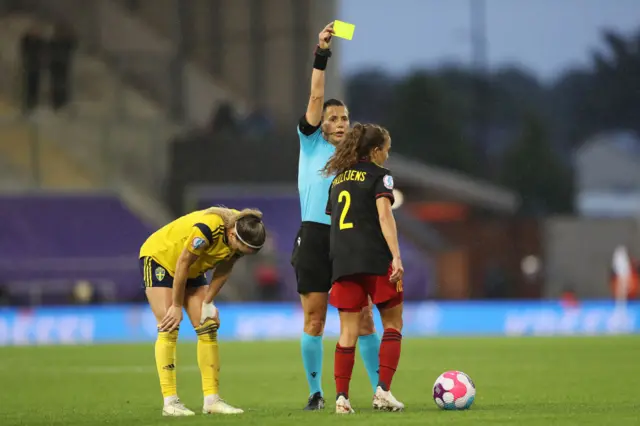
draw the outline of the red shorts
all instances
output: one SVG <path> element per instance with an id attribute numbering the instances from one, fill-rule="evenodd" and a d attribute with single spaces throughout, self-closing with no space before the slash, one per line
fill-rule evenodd
<path id="1" fill-rule="evenodd" d="M 333 283 L 329 296 L 329 303 L 340 310 L 354 312 L 359 311 L 368 305 L 368 296 L 370 296 L 373 303 L 380 309 L 387 309 L 402 303 L 403 297 L 402 281 L 395 283 L 391 283 L 389 278 L 391 274 L 392 269 L 390 265 L 387 275 L 357 274 L 343 277 Z"/>

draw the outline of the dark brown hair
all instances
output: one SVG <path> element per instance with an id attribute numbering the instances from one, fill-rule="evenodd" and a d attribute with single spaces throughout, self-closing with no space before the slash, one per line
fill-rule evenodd
<path id="1" fill-rule="evenodd" d="M 327 163 L 321 171 L 325 177 L 335 175 L 353 166 L 361 159 L 368 158 L 371 152 L 375 148 L 382 148 L 390 138 L 389 132 L 384 127 L 373 124 L 365 124 L 355 123 L 353 127 L 348 131 L 344 141 L 338 144 L 334 153 Z"/>
<path id="2" fill-rule="evenodd" d="M 262 217 L 254 214 L 248 214 L 238 218 L 236 222 L 236 229 L 237 233 L 243 242 L 245 242 L 253 248 L 259 250 L 264 245 L 266 238 L 266 230 L 261 218 Z"/>

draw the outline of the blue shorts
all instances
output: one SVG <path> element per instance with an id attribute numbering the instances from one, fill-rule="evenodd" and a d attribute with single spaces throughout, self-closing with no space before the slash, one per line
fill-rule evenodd
<path id="1" fill-rule="evenodd" d="M 140 260 L 140 269 L 143 279 L 143 288 L 158 287 L 172 288 L 174 278 L 164 267 L 160 265 L 151 257 L 142 257 Z M 208 284 L 204 274 L 194 278 L 187 279 L 186 287 L 190 288 L 203 286 Z"/>

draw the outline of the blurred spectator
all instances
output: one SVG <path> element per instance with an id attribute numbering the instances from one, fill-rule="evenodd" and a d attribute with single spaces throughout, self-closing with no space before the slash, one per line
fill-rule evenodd
<path id="1" fill-rule="evenodd" d="M 77 304 L 90 304 L 95 302 L 95 294 L 93 286 L 90 282 L 85 280 L 82 280 L 77 282 L 73 289 L 72 298 L 73 302 Z"/>
<path id="2" fill-rule="evenodd" d="M 0 284 L 0 306 L 7 306 L 11 305 L 11 300 L 10 295 L 8 291 L 5 287 L 4 285 Z"/>
<path id="3" fill-rule="evenodd" d="M 614 252 L 612 264 L 610 270 L 609 282 L 613 298 L 623 297 L 627 299 L 634 299 L 638 297 L 640 285 L 639 265 L 637 261 L 631 257 L 626 247 L 620 245 Z"/>
<path id="4" fill-rule="evenodd" d="M 277 236 L 273 231 L 266 240 L 263 248 L 259 254 L 254 258 L 256 265 L 253 269 L 256 282 L 258 286 L 258 296 L 261 301 L 274 301 L 278 299 L 281 285 L 281 276 L 278 267 L 278 254 L 275 243 Z"/>
<path id="5" fill-rule="evenodd" d="M 125 2 L 125 6 L 130 12 L 137 13 L 140 8 L 140 0 L 126 0 Z"/>
<path id="6" fill-rule="evenodd" d="M 215 133 L 217 132 L 232 131 L 236 131 L 238 128 L 238 121 L 236 116 L 236 112 L 233 106 L 230 102 L 222 102 L 213 116 L 210 125 L 210 130 Z"/>
<path id="7" fill-rule="evenodd" d="M 44 63 L 44 55 L 46 51 L 46 41 L 44 37 L 42 28 L 36 23 L 26 31 L 21 40 L 20 48 L 22 64 L 23 92 L 23 112 L 28 113 L 38 106 L 42 68 Z"/>
<path id="8" fill-rule="evenodd" d="M 577 307 L 579 303 L 578 300 L 577 295 L 574 289 L 570 286 L 566 286 L 563 290 L 560 299 L 560 303 L 566 308 L 570 308 Z"/>
<path id="9" fill-rule="evenodd" d="M 508 281 L 504 270 L 496 261 L 492 261 L 485 267 L 484 278 L 485 294 L 487 298 L 505 298 L 508 294 Z"/>
<path id="10" fill-rule="evenodd" d="M 244 119 L 242 129 L 249 137 L 255 138 L 259 138 L 272 131 L 274 127 L 273 122 L 266 109 L 262 105 L 258 104 L 251 111 L 248 116 Z"/>
<path id="11" fill-rule="evenodd" d="M 60 23 L 55 26 L 54 32 L 49 42 L 49 69 L 51 81 L 51 99 L 52 107 L 57 110 L 67 105 L 69 101 L 72 84 L 71 83 L 71 72 L 73 55 L 77 46 L 75 35 L 70 27 L 64 23 Z"/>
<path id="12" fill-rule="evenodd" d="M 278 299 L 280 283 L 280 275 L 277 266 L 270 262 L 260 262 L 255 269 L 256 280 L 259 290 L 259 297 L 261 301 L 274 301 Z"/>

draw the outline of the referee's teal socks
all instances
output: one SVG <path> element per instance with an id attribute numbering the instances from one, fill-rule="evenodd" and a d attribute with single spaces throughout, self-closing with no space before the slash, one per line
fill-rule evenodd
<path id="1" fill-rule="evenodd" d="M 318 392 L 322 393 L 322 387 L 321 383 L 322 377 L 323 347 L 322 336 L 312 336 L 306 333 L 302 333 L 301 346 L 303 363 L 310 390 L 310 394 L 312 395 Z"/>
<path id="2" fill-rule="evenodd" d="M 378 383 L 379 371 L 378 373 L 379 363 L 379 352 L 381 340 L 377 332 L 369 335 L 360 336 L 358 340 L 358 344 L 361 356 L 362 356 L 366 370 L 374 392 L 375 393 Z"/>

